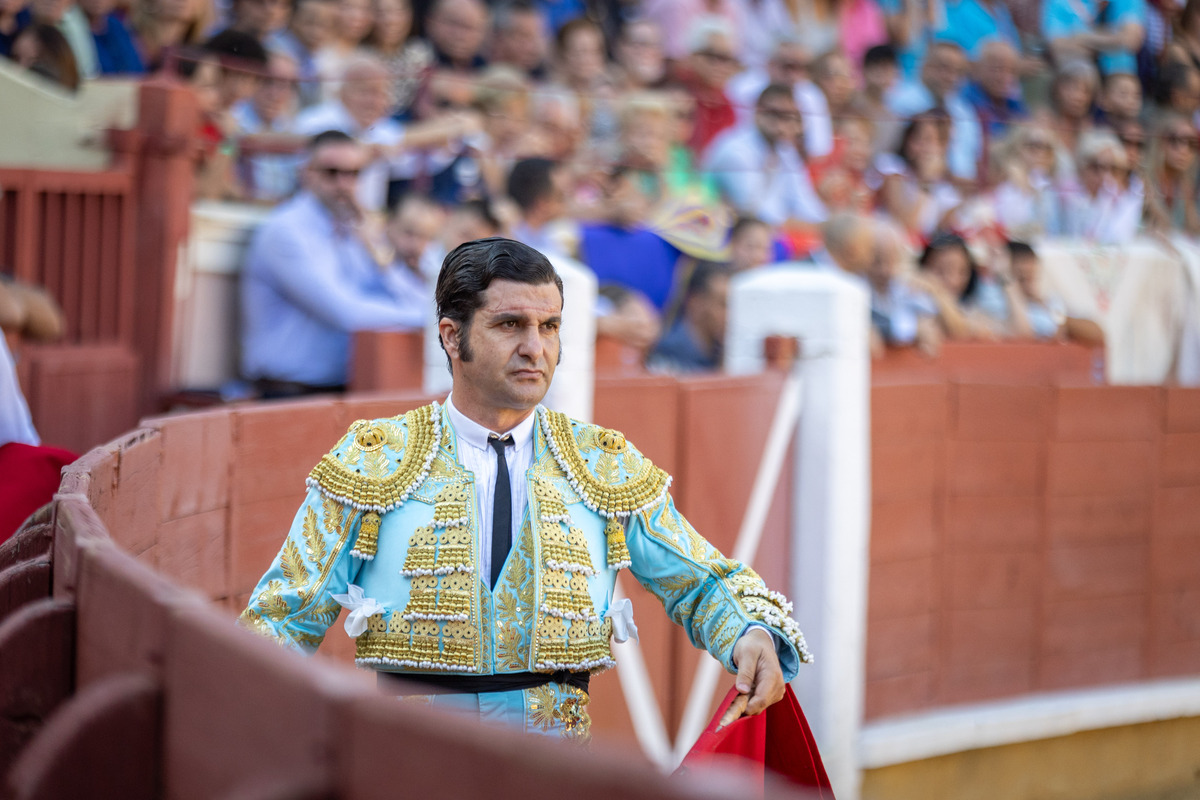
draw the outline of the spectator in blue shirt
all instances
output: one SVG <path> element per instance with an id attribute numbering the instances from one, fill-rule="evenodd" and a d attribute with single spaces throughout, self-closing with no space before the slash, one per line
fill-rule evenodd
<path id="1" fill-rule="evenodd" d="M 680 317 L 654 348 L 648 359 L 648 366 L 653 370 L 676 373 L 688 372 L 715 371 L 721 368 L 726 325 L 728 296 L 731 273 L 727 265 L 711 262 L 699 262 L 691 273 L 684 298 Z"/>
<path id="2" fill-rule="evenodd" d="M 104 75 L 141 74 L 146 71 L 142 57 L 135 44 L 129 29 L 118 15 L 113 13 L 116 6 L 115 0 L 80 0 L 79 6 L 87 18 L 95 45 L 99 72 Z"/>
<path id="3" fill-rule="evenodd" d="M 989 42 L 997 40 L 1006 42 L 1019 51 L 1021 44 L 1020 35 L 1007 7 L 998 0 L 946 0 L 944 23 L 934 30 L 934 39 L 952 41 L 960 45 L 974 62 L 982 55 L 982 48 Z"/>
<path id="4" fill-rule="evenodd" d="M 605 199 L 608 222 L 583 226 L 580 247 L 581 258 L 595 273 L 600 283 L 616 283 L 636 291 L 645 296 L 658 312 L 662 312 L 667 305 L 675 280 L 676 265 L 681 255 L 680 251 L 646 227 L 641 221 L 647 218 L 651 206 L 638 184 L 636 172 L 618 167 L 609 176 Z"/>
<path id="5" fill-rule="evenodd" d="M 19 33 L 31 23 L 31 13 L 28 8 L 26 0 L 0 0 L 0 56 L 9 57 L 11 53 L 12 45 Z"/>
<path id="6" fill-rule="evenodd" d="M 884 14 L 890 41 L 897 52 L 900 71 L 903 79 L 916 79 L 928 45 L 930 30 L 935 26 L 931 24 L 935 3 L 916 0 L 879 0 L 879 5 Z"/>
<path id="7" fill-rule="evenodd" d="M 1126 72 L 1137 73 L 1136 54 L 1144 41 L 1147 12 L 1145 0 L 1044 0 L 1042 10 L 1042 32 L 1056 61 L 1061 62 L 1071 58 L 1098 59 L 1102 73 Z"/>
<path id="8" fill-rule="evenodd" d="M 256 232 L 248 252 L 241 283 L 242 369 L 244 377 L 255 381 L 263 397 L 281 397 L 340 390 L 347 382 L 352 332 L 373 329 L 420 328 L 426 314 L 419 303 L 404 302 L 390 294 L 380 268 L 363 243 L 358 227 L 364 215 L 355 198 L 357 177 L 367 159 L 363 147 L 346 134 L 330 130 L 313 137 L 303 177 L 303 190 L 292 200 L 278 207 Z"/>

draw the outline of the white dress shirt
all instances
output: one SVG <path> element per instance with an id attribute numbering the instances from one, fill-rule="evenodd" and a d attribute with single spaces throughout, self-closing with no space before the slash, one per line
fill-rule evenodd
<path id="1" fill-rule="evenodd" d="M 479 553 L 482 576 L 491 576 L 492 516 L 498 459 L 495 451 L 488 442 L 489 436 L 512 435 L 514 442 L 513 447 L 506 449 L 506 461 L 510 475 L 513 545 L 517 542 L 528 498 L 525 474 L 532 464 L 533 454 L 534 426 L 538 423 L 536 411 L 512 429 L 503 432 L 490 430 L 463 415 L 455 406 L 452 395 L 444 403 L 456 436 L 458 462 L 474 475 L 480 523 Z M 771 634 L 777 650 L 783 645 L 780 637 L 760 623 L 753 623 L 746 629 L 761 628 Z M 631 611 L 627 614 L 632 621 Z"/>
<path id="2" fill-rule="evenodd" d="M 537 416 L 536 410 L 515 427 L 507 431 L 492 431 L 466 417 L 455 406 L 451 395 L 445 404 L 458 444 L 457 453 L 460 464 L 474 475 L 480 525 L 480 539 L 479 544 L 481 575 L 491 576 L 492 521 L 498 460 L 497 454 L 488 441 L 490 435 L 502 436 L 511 434 L 514 444 L 504 451 L 510 479 L 513 544 L 518 540 L 528 498 L 525 474 L 532 464 L 534 432 Z"/>
<path id="3" fill-rule="evenodd" d="M 721 133 L 710 147 L 705 158 L 705 170 L 711 174 L 724 198 L 741 213 L 751 214 L 771 225 L 778 225 L 789 220 L 816 223 L 824 221 L 827 215 L 826 209 L 813 189 L 806 166 L 792 145 L 783 143 L 769 144 L 756 127 L 749 125 L 734 128 Z"/>
<path id="4" fill-rule="evenodd" d="M 8 349 L 4 334 L 0 330 L 0 445 L 12 442 L 36 446 L 40 444 L 40 440 L 32 422 L 29 410 L 17 379 L 14 361 Z"/>

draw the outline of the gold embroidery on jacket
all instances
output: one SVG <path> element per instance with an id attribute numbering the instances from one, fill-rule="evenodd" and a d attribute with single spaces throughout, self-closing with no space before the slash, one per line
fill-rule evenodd
<path id="1" fill-rule="evenodd" d="M 535 480 L 530 499 L 530 517 L 536 521 L 540 550 L 538 583 L 540 587 L 540 599 L 533 632 L 533 669 L 543 671 L 564 670 L 602 670 L 613 666 L 608 640 L 599 638 L 604 625 L 593 607 L 588 580 L 595 572 L 584 534 L 572 526 L 561 496 L 549 481 Z"/>
<path id="2" fill-rule="evenodd" d="M 467 672 L 478 671 L 482 659 L 477 614 L 480 604 L 475 567 L 475 538 L 470 526 L 471 492 L 461 483 L 452 483 L 442 488 L 434 497 L 433 524 L 417 528 L 411 535 L 402 573 L 411 579 L 409 599 L 403 611 L 393 615 L 392 624 L 382 629 L 369 628 L 356 642 L 356 660 L 361 663 L 386 664 L 420 670 Z"/>
<path id="3" fill-rule="evenodd" d="M 338 449 L 325 455 L 309 475 L 308 484 L 318 488 L 327 496 L 360 510 L 372 510 L 380 513 L 399 507 L 426 478 L 442 438 L 441 408 L 435 403 L 407 412 L 404 416 L 403 432 L 397 427 L 372 426 L 369 430 L 383 432 L 386 441 L 371 450 L 364 450 L 356 439 L 348 454 L 339 455 Z M 392 468 L 389 452 L 400 454 L 398 463 Z M 359 427 L 358 436 L 363 434 L 360 423 L 354 424 Z"/>
<path id="4" fill-rule="evenodd" d="M 286 542 L 280 555 L 280 568 L 290 587 L 294 588 L 307 586 L 309 579 L 309 574 L 304 562 L 301 552 L 294 539 L 289 538 Z"/>
<path id="5" fill-rule="evenodd" d="M 531 527 L 527 520 L 517 543 L 519 557 L 511 560 L 498 586 L 498 591 L 494 594 L 496 617 L 496 660 L 498 669 L 516 671 L 523 669 L 529 660 L 529 651 L 526 641 L 526 632 L 531 630 L 535 589 L 533 576 L 529 568 L 533 561 L 533 549 Z"/>
<path id="6" fill-rule="evenodd" d="M 671 478 L 645 458 L 634 458 L 632 450 L 624 450 L 619 461 L 626 466 L 627 475 L 622 480 L 618 460 L 614 454 L 600 447 L 599 441 L 606 436 L 621 436 L 617 432 L 584 425 L 575 430 L 566 414 L 545 410 L 540 417 L 547 443 L 553 455 L 589 508 L 608 518 L 624 517 L 655 506 L 664 501 Z M 602 449 L 594 472 L 582 453 Z"/>

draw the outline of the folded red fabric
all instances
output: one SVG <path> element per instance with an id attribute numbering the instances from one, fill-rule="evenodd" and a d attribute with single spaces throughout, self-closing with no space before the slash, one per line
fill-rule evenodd
<path id="1" fill-rule="evenodd" d="M 833 800 L 833 792 L 810 728 L 792 689 L 787 685 L 784 698 L 759 715 L 739 719 L 719 731 L 715 727 L 738 693 L 735 687 L 730 690 L 706 728 L 681 764 L 679 773 L 722 763 L 733 763 L 764 781 L 768 771 L 776 777 L 812 790 L 813 796 Z"/>
<path id="2" fill-rule="evenodd" d="M 62 468 L 77 458 L 75 454 L 59 448 L 42 446 L 32 446 L 14 442 L 0 446 L 0 544 L 13 535 L 29 515 L 45 504 L 51 501 L 60 484 Z"/>

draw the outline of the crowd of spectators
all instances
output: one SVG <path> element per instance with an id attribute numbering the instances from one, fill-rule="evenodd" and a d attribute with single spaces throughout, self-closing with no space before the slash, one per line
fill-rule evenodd
<path id="1" fill-rule="evenodd" d="M 291 0 L 0 0 L 0 53 L 71 90 L 98 76 L 159 73 L 193 85 L 203 117 L 197 191 L 202 198 L 282 204 L 282 223 L 260 235 L 247 270 L 248 293 L 267 275 L 280 276 L 273 291 L 341 335 L 366 324 L 415 324 L 412 297 L 424 297 L 438 257 L 467 236 L 491 233 L 515 237 L 549 253 L 580 259 L 603 286 L 599 331 L 641 349 L 652 366 L 675 370 L 719 367 L 724 294 L 731 274 L 784 261 L 847 271 L 871 290 L 877 344 L 935 349 L 943 339 L 1101 337 L 1095 324 L 1068 319 L 1055 299 L 1039 295 L 1037 253 L 1024 243 L 1061 235 L 1117 245 L 1145 232 L 1199 234 L 1197 132 L 1200 116 L 1200 0 L 895 0 Z M 344 369 L 308 376 L 249 365 L 249 377 L 306 384 L 341 384 Z M 314 135 L 344 133 L 356 148 L 314 168 Z M 302 287 L 288 259 L 318 258 L 329 264 Z M 342 242 L 332 249 L 298 244 L 316 230 Z M 249 302 L 243 313 L 261 313 L 268 303 Z"/>

